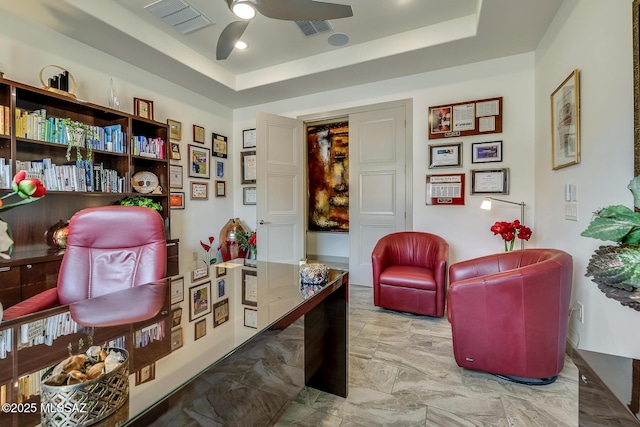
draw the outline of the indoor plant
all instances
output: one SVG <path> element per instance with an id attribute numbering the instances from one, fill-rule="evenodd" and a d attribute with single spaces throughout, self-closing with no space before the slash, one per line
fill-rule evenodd
<path id="1" fill-rule="evenodd" d="M 87 140 L 97 139 L 98 137 L 95 128 L 84 123 L 67 118 L 63 118 L 59 120 L 60 128 L 56 129 L 56 131 L 63 132 L 65 133 L 65 139 L 67 142 L 67 148 L 66 159 L 70 162 L 71 151 L 75 146 L 76 154 L 76 158 L 78 161 L 83 159 L 80 148 L 87 148 L 87 159 L 92 159 L 92 147 L 90 143 L 86 143 Z"/>
<path id="2" fill-rule="evenodd" d="M 157 202 L 150 198 L 142 196 L 137 196 L 135 197 L 128 197 L 120 201 L 119 204 L 123 206 L 138 206 L 147 207 L 153 209 L 157 211 L 162 211 L 163 209 L 161 203 Z"/>
<path id="3" fill-rule="evenodd" d="M 250 231 L 246 233 L 238 233 L 237 240 L 239 244 L 241 249 L 247 252 L 247 257 L 254 259 L 256 258 L 257 250 L 257 236 L 256 231 Z"/>
<path id="4" fill-rule="evenodd" d="M 522 240 L 528 241 L 532 234 L 532 230 L 528 227 L 524 225 L 518 220 L 514 220 L 513 222 L 499 221 L 495 222 L 493 226 L 490 229 L 495 235 L 500 234 L 504 241 L 504 252 L 513 250 L 516 237 Z"/>

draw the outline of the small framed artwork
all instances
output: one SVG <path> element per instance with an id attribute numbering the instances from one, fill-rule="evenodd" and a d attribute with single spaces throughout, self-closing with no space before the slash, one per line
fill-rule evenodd
<path id="1" fill-rule="evenodd" d="M 245 151 L 240 153 L 241 157 L 241 184 L 255 184 L 257 175 L 257 158 L 255 149 L 250 151 Z"/>
<path id="2" fill-rule="evenodd" d="M 429 168 L 454 167 L 462 167 L 462 143 L 455 143 L 451 144 L 429 144 Z"/>
<path id="3" fill-rule="evenodd" d="M 216 266 L 216 278 L 221 277 L 226 275 L 227 271 L 226 267 Z"/>
<path id="4" fill-rule="evenodd" d="M 169 133 L 170 139 L 179 141 L 181 140 L 182 132 L 182 123 L 178 121 L 171 119 L 167 119 L 167 123 L 169 126 Z"/>
<path id="5" fill-rule="evenodd" d="M 184 279 L 183 276 L 171 279 L 171 304 L 181 303 L 184 299 Z"/>
<path id="6" fill-rule="evenodd" d="M 253 129 L 249 129 L 243 130 L 243 148 L 252 148 L 256 147 L 256 130 L 255 128 Z"/>
<path id="7" fill-rule="evenodd" d="M 208 200 L 208 183 L 202 182 L 191 182 L 191 200 Z"/>
<path id="8" fill-rule="evenodd" d="M 193 127 L 193 141 L 195 142 L 204 144 L 205 142 L 205 128 L 194 124 Z"/>
<path id="9" fill-rule="evenodd" d="M 225 279 L 219 279 L 217 282 L 218 298 L 221 298 L 225 296 Z"/>
<path id="10" fill-rule="evenodd" d="M 180 146 L 179 143 L 172 142 L 170 143 L 171 151 L 171 160 L 181 160 L 180 150 Z"/>
<path id="11" fill-rule="evenodd" d="M 220 161 L 216 161 L 216 177 L 221 178 L 225 177 L 224 176 L 224 162 Z"/>
<path id="12" fill-rule="evenodd" d="M 209 277 L 209 268 L 207 267 L 203 267 L 191 271 L 191 281 L 192 283 Z"/>
<path id="13" fill-rule="evenodd" d="M 176 188 L 180 189 L 183 188 L 183 167 L 180 165 L 170 165 L 170 188 Z"/>
<path id="14" fill-rule="evenodd" d="M 552 144 L 552 169 L 555 170 L 568 166 L 580 163 L 580 125 L 579 114 L 580 110 L 579 99 L 579 70 L 575 69 L 560 85 L 551 95 L 551 122 Z"/>
<path id="15" fill-rule="evenodd" d="M 181 325 L 182 317 L 182 309 L 183 308 L 179 307 L 172 310 L 172 326 L 170 327 L 174 328 L 177 327 Z"/>
<path id="16" fill-rule="evenodd" d="M 171 350 L 172 352 L 182 347 L 183 345 L 183 330 L 182 326 L 172 330 L 171 333 Z"/>
<path id="17" fill-rule="evenodd" d="M 215 196 L 218 197 L 225 197 L 226 195 L 226 181 L 218 180 L 215 181 L 216 188 L 216 192 Z"/>
<path id="18" fill-rule="evenodd" d="M 142 117 L 153 121 L 154 116 L 153 101 L 143 99 L 139 98 L 134 98 L 134 115 Z"/>
<path id="19" fill-rule="evenodd" d="M 255 271 L 243 269 L 242 272 L 242 304 L 247 305 L 253 306 L 257 306 L 258 297 L 258 293 L 257 272 Z"/>
<path id="20" fill-rule="evenodd" d="M 198 340 L 206 335 L 206 319 L 203 319 L 195 323 L 194 328 L 194 332 L 195 332 L 194 336 L 194 340 Z"/>
<path id="21" fill-rule="evenodd" d="M 136 376 L 135 386 L 154 380 L 155 378 L 155 362 L 150 364 L 145 366 L 138 371 L 136 371 L 135 378 Z"/>
<path id="22" fill-rule="evenodd" d="M 491 142 L 472 143 L 472 163 L 500 162 L 503 160 L 502 153 L 502 141 L 493 141 Z"/>
<path id="23" fill-rule="evenodd" d="M 227 141 L 228 141 L 227 137 L 216 133 L 212 133 L 212 141 L 213 157 L 226 158 L 228 157 L 227 152 Z"/>
<path id="24" fill-rule="evenodd" d="M 246 205 L 256 205 L 256 187 L 244 187 L 243 190 L 243 204 Z"/>
<path id="25" fill-rule="evenodd" d="M 209 148 L 196 146 L 192 145 L 188 145 L 188 154 L 190 161 L 189 176 L 197 178 L 210 178 L 210 152 Z"/>
<path id="26" fill-rule="evenodd" d="M 214 328 L 221 325 L 229 320 L 229 299 L 227 298 L 214 304 Z"/>
<path id="27" fill-rule="evenodd" d="M 503 169 L 479 170 L 471 170 L 472 181 L 471 194 L 509 194 L 509 168 L 501 168 Z"/>
<path id="28" fill-rule="evenodd" d="M 193 321 L 207 314 L 211 313 L 212 306 L 211 305 L 211 282 L 207 280 L 207 282 L 193 286 L 189 290 L 189 295 L 190 321 Z"/>
<path id="29" fill-rule="evenodd" d="M 171 192 L 170 195 L 169 200 L 171 209 L 185 209 L 185 193 L 183 192 Z"/>
<path id="30" fill-rule="evenodd" d="M 254 309 L 246 308 L 244 308 L 244 326 L 247 327 L 257 329 L 258 325 L 258 311 Z"/>

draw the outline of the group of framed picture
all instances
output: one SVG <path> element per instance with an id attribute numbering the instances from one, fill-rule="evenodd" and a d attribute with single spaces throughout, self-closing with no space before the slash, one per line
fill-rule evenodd
<path id="1" fill-rule="evenodd" d="M 254 269 L 242 269 L 242 304 L 250 307 L 244 307 L 244 326 L 247 327 L 256 329 L 258 326 L 258 314 L 257 310 L 258 294 L 258 290 L 257 271 Z"/>
<path id="2" fill-rule="evenodd" d="M 257 169 L 256 140 L 256 128 L 253 129 L 247 129 L 243 130 L 243 149 L 248 149 L 241 152 L 240 158 L 241 185 L 248 185 L 243 188 L 243 205 L 256 205 L 256 195 Z"/>
<path id="3" fill-rule="evenodd" d="M 440 144 L 429 144 L 429 168 L 462 167 L 463 151 L 463 145 L 461 141 L 456 143 Z M 503 162 L 503 145 L 502 141 L 491 141 L 489 142 L 482 142 L 472 143 L 471 160 L 472 163 L 478 163 Z"/>

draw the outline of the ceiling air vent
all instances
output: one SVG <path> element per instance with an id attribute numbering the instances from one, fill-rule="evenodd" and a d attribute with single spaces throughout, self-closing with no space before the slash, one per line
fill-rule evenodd
<path id="1" fill-rule="evenodd" d="M 168 24 L 184 34 L 188 34 L 214 24 L 213 21 L 203 15 L 189 3 L 183 0 L 159 0 L 144 7 L 150 12 L 162 19 Z"/>
<path id="2" fill-rule="evenodd" d="M 331 26 L 327 21 L 321 20 L 317 20 L 313 21 L 295 21 L 298 26 L 303 33 L 307 37 L 318 34 L 333 30 Z"/>

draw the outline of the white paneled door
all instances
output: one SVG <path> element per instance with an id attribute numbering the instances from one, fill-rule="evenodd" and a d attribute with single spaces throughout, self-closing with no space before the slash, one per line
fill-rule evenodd
<path id="1" fill-rule="evenodd" d="M 304 194 L 303 190 L 304 178 L 304 145 L 302 121 L 258 112 L 256 119 L 257 150 L 257 204 L 256 208 L 259 251 L 258 249 L 258 259 L 264 261 L 296 263 L 304 256 Z"/>
<path id="2" fill-rule="evenodd" d="M 349 194 L 350 250 L 349 265 L 350 283 L 372 286 L 371 252 L 380 237 L 393 232 L 406 230 L 405 200 L 406 195 L 406 159 L 405 155 L 406 123 L 406 106 L 394 107 L 350 114 L 349 119 L 349 133 L 350 183 Z"/>

